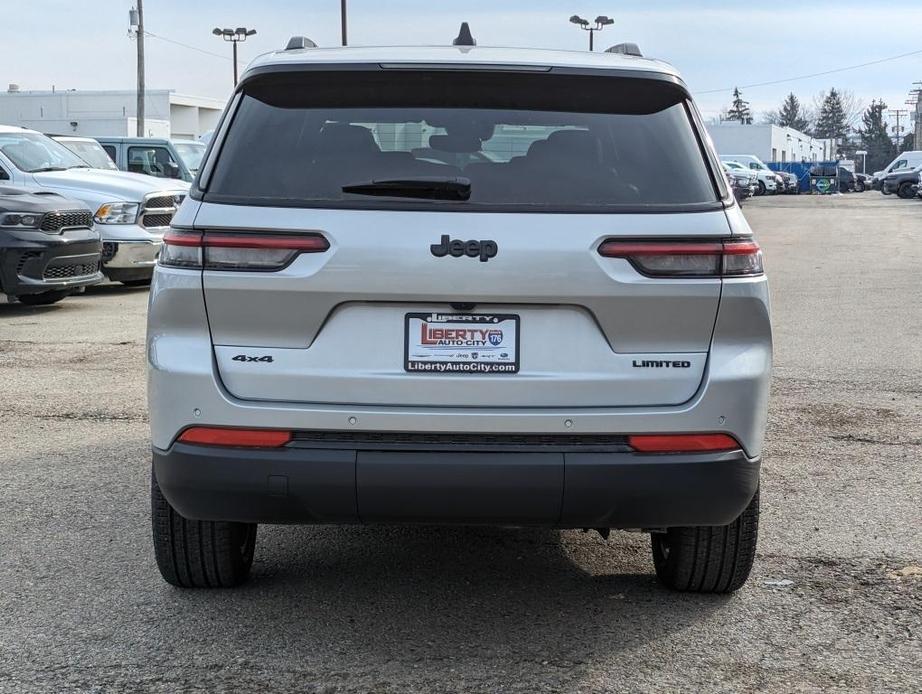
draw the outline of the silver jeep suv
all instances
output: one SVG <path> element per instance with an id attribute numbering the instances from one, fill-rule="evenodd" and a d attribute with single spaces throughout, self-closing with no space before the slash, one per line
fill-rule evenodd
<path id="1" fill-rule="evenodd" d="M 164 579 L 181 587 L 218 587 L 238 584 L 248 576 L 259 523 L 439 523 L 639 530 L 651 533 L 655 571 L 664 584 L 679 591 L 728 592 L 745 583 L 755 554 L 760 463 L 771 367 L 770 301 L 759 248 L 731 193 L 688 90 L 674 69 L 621 46 L 602 54 L 475 47 L 317 49 L 304 39 L 257 59 L 240 79 L 188 198 L 166 234 L 151 293 L 147 347 L 153 455 L 152 504 L 155 555 Z"/>

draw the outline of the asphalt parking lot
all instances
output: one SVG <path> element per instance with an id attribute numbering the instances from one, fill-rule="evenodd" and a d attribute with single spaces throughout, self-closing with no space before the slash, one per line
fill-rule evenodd
<path id="1" fill-rule="evenodd" d="M 215 592 L 179 591 L 160 581 L 149 540 L 149 465 L 143 340 L 147 292 L 108 284 L 46 309 L 0 304 L 0 692 L 69 691 L 543 692 L 660 691 L 919 691 L 922 687 L 922 219 L 922 203 L 867 195 L 759 198 L 745 208 L 765 251 L 772 287 L 777 357 L 762 487 L 762 529 L 755 571 L 745 589 L 728 598 L 667 593 L 653 579 L 647 537 L 615 532 L 606 543 L 596 534 L 539 530 L 261 527 L 252 580 L 239 590 Z"/>

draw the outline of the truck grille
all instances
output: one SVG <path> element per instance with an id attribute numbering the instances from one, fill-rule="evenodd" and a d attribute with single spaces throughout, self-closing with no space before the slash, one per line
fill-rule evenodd
<path id="1" fill-rule="evenodd" d="M 163 228 L 168 227 L 179 206 L 185 198 L 185 193 L 178 193 L 173 195 L 158 194 L 145 200 L 139 218 L 139 224 L 145 228 Z"/>
<path id="2" fill-rule="evenodd" d="M 43 278 L 47 280 L 55 280 L 75 278 L 92 275 L 99 271 L 99 262 L 93 263 L 82 263 L 62 265 L 53 265 L 46 268 L 43 274 Z"/>
<path id="3" fill-rule="evenodd" d="M 54 212 L 45 215 L 40 226 L 41 230 L 47 232 L 58 232 L 65 228 L 92 228 L 92 217 L 89 211 L 66 211 L 64 212 Z"/>

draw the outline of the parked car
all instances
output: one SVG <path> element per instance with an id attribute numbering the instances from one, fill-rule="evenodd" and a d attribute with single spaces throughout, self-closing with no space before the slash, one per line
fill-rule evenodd
<path id="1" fill-rule="evenodd" d="M 864 192 L 872 189 L 872 176 L 864 173 L 855 173 L 856 183 L 856 192 Z"/>
<path id="2" fill-rule="evenodd" d="M 760 195 L 760 178 L 759 173 L 737 162 L 729 161 L 721 161 L 722 165 L 726 171 L 742 176 L 748 176 L 749 182 L 753 189 L 753 196 Z"/>
<path id="3" fill-rule="evenodd" d="M 99 143 L 94 138 L 78 136 L 49 134 L 48 136 L 66 147 L 79 157 L 91 168 L 118 171 L 118 167 Z"/>
<path id="4" fill-rule="evenodd" d="M 28 305 L 43 305 L 57 302 L 74 292 L 101 281 L 104 277 L 100 271 L 101 245 L 99 234 L 93 229 L 92 213 L 80 202 L 55 194 L 31 191 L 18 187 L 0 185 L 0 293 Z"/>
<path id="5" fill-rule="evenodd" d="M 920 180 L 920 173 L 922 173 L 922 165 L 908 170 L 896 170 L 886 176 L 882 180 L 882 191 L 885 195 L 896 194 L 903 199 L 909 199 L 915 197 L 918 191 Z"/>
<path id="6" fill-rule="evenodd" d="M 780 191 L 781 179 L 762 162 L 756 157 L 752 155 L 721 155 L 720 160 L 725 163 L 733 163 L 756 172 L 758 180 L 758 195 L 774 194 Z"/>
<path id="7" fill-rule="evenodd" d="M 799 194 L 800 190 L 800 183 L 799 179 L 795 174 L 783 171 L 777 171 L 776 174 L 781 180 L 781 187 L 778 191 L 788 194 Z"/>
<path id="8" fill-rule="evenodd" d="M 118 137 L 96 137 L 98 141 L 116 164 L 120 170 L 161 178 L 174 179 L 191 182 L 195 175 L 186 163 L 178 150 L 170 140 L 161 138 Z"/>
<path id="9" fill-rule="evenodd" d="M 9 185 L 54 192 L 79 200 L 92 210 L 95 223 L 103 242 L 103 272 L 109 279 L 129 285 L 149 284 L 161 245 L 162 235 L 189 189 L 187 183 L 116 171 L 93 169 L 63 145 L 35 131 L 13 126 L 0 126 L 0 181 Z"/>
<path id="10" fill-rule="evenodd" d="M 167 235 L 155 274 L 148 316 L 149 407 L 153 449 L 152 522 L 155 558 L 164 580 L 184 587 L 222 587 L 242 583 L 251 567 L 259 523 L 425 523 L 649 530 L 655 571 L 666 587 L 693 592 L 731 592 L 745 583 L 756 551 L 759 479 L 772 350 L 768 289 L 759 248 L 690 106 L 693 97 L 674 67 L 638 56 L 634 46 L 598 53 L 478 47 L 312 48 L 299 37 L 288 50 L 261 55 L 242 75 L 200 174 Z M 460 166 L 416 159 L 418 148 L 495 155 Z M 500 152 L 489 140 L 514 129 L 531 139 L 526 147 Z"/>
<path id="11" fill-rule="evenodd" d="M 757 188 L 757 178 L 755 174 L 743 169 L 734 169 L 724 164 L 723 166 L 727 180 L 733 191 L 734 195 L 738 202 L 742 203 L 742 201 L 755 195 Z"/>

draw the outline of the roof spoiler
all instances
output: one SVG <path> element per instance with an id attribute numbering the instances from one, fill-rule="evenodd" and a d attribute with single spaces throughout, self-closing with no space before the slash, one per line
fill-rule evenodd
<path id="1" fill-rule="evenodd" d="M 302 36 L 292 36 L 289 40 L 285 48 L 286 51 L 313 48 L 318 48 L 317 44 L 309 38 Z"/>
<path id="2" fill-rule="evenodd" d="M 476 46 L 476 41 L 472 35 L 468 22 L 463 22 L 460 27 L 459 34 L 452 42 L 452 45 L 457 46 Z"/>
<path id="3" fill-rule="evenodd" d="M 636 43 L 621 43 L 610 47 L 605 51 L 608 53 L 612 53 L 638 57 L 643 57 L 643 54 Z"/>

